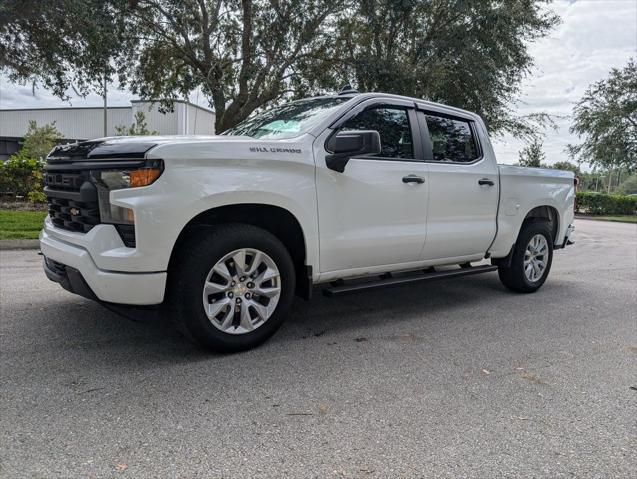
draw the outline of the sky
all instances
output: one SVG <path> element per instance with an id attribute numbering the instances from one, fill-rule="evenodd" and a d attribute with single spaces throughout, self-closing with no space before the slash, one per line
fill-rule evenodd
<path id="1" fill-rule="evenodd" d="M 562 23 L 547 37 L 530 45 L 530 52 L 535 60 L 535 65 L 529 78 L 523 83 L 521 101 L 517 109 L 520 115 L 543 112 L 554 115 L 559 131 L 545 131 L 544 150 L 548 163 L 570 159 L 565 151 L 566 144 L 578 142 L 578 138 L 569 134 L 570 118 L 573 106 L 583 95 L 589 84 L 607 78 L 610 68 L 622 68 L 632 56 L 637 58 L 637 0 L 573 0 L 553 2 L 549 7 L 562 18 Z M 525 144 L 521 141 L 507 135 L 495 139 L 494 146 L 499 163 L 516 163 L 519 158 L 519 152 Z"/>
<path id="2" fill-rule="evenodd" d="M 544 150 L 548 163 L 570 159 L 565 150 L 566 144 L 575 143 L 579 140 L 569 134 L 570 116 L 574 103 L 580 99 L 589 85 L 607 77 L 611 68 L 624 66 L 630 57 L 637 57 L 637 0 L 556 0 L 548 7 L 561 17 L 562 23 L 543 39 L 529 45 L 535 64 L 531 73 L 522 85 L 522 93 L 516 110 L 519 115 L 544 112 L 553 115 L 559 128 L 557 131 L 545 131 Z M 13 85 L 4 77 L 0 76 L 0 109 L 15 108 L 36 108 L 66 106 L 102 106 L 102 97 L 90 94 L 87 98 L 73 97 L 70 102 L 63 102 L 42 88 L 33 89 L 31 85 Z M 524 146 L 523 142 L 508 135 L 493 138 L 498 162 L 512 164 L 518 161 L 519 152 Z M 117 90 L 113 85 L 109 92 L 109 106 L 127 106 L 135 97 L 126 91 Z M 189 100 L 208 107 L 204 98 L 194 92 Z"/>

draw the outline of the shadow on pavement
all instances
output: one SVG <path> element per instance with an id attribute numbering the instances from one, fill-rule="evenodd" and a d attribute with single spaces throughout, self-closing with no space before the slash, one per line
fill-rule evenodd
<path id="1" fill-rule="evenodd" d="M 312 301 L 296 300 L 285 324 L 264 347 L 273 346 L 278 350 L 285 349 L 292 342 L 319 338 L 326 335 L 341 339 L 355 332 L 374 337 L 377 327 L 392 322 L 398 328 L 403 321 L 411 321 L 416 318 L 429 328 L 444 328 L 441 316 L 446 324 L 467 319 L 462 315 L 453 314 L 455 310 L 475 307 L 477 320 L 485 307 L 513 294 L 504 289 L 495 275 L 484 276 L 365 291 L 336 298 L 325 298 L 316 287 Z M 79 299 L 82 308 L 71 307 L 64 300 L 51 305 L 63 319 L 55 322 L 56 336 L 62 339 L 58 346 L 65 349 L 70 347 L 86 353 L 111 351 L 119 356 L 124 350 L 139 362 L 208 360 L 214 356 L 190 343 L 178 333 L 168 318 L 153 310 L 139 311 L 104 306 L 87 300 Z M 553 284 L 550 289 L 555 292 L 557 285 Z"/>

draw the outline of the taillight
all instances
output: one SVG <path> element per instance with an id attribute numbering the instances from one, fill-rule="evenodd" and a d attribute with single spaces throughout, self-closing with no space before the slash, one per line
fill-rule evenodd
<path id="1" fill-rule="evenodd" d="M 575 194 L 576 192 L 577 194 L 577 188 L 579 183 L 579 179 L 576 177 L 574 177 L 574 184 Z M 577 198 L 576 194 L 574 196 L 574 211 L 577 211 Z"/>

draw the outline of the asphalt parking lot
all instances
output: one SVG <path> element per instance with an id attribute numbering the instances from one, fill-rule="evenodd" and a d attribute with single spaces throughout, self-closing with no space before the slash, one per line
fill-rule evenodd
<path id="1" fill-rule="evenodd" d="M 291 319 L 273 339 L 257 350 L 230 356 L 207 355 L 190 345 L 167 324 L 149 316 L 135 323 L 80 297 L 69 294 L 45 278 L 36 251 L 0 251 L 0 477 L 172 477 L 233 478 L 590 477 L 610 478 L 633 477 L 637 468 L 637 389 L 637 331 L 637 225 L 577 220 L 576 245 L 556 253 L 552 273 L 541 292 L 521 296 L 504 290 L 495 273 L 420 285 L 372 291 L 331 300 L 318 295 L 310 302 L 297 301 Z"/>

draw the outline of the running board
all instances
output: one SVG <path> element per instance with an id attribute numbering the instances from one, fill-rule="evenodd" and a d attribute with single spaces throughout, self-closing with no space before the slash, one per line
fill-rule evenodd
<path id="1" fill-rule="evenodd" d="M 456 269 L 430 272 L 426 270 L 421 273 L 395 277 L 385 275 L 381 278 L 375 281 L 369 281 L 351 284 L 343 283 L 345 284 L 337 283 L 323 290 L 324 295 L 330 297 L 353 292 L 376 288 L 401 285 L 433 280 L 456 277 L 466 276 L 489 272 L 497 270 L 499 266 L 493 265 L 481 265 L 483 266 L 465 267 Z"/>

